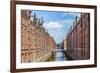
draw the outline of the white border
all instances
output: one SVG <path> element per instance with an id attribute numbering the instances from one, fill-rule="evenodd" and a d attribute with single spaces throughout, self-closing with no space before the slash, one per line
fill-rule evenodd
<path id="1" fill-rule="evenodd" d="M 16 67 L 17 69 L 28 68 L 33 68 L 48 67 L 52 67 L 57 66 L 55 67 L 60 66 L 66 66 L 81 65 L 94 64 L 94 20 L 93 22 L 94 18 L 94 9 L 90 9 L 78 8 L 62 7 L 57 7 L 43 6 L 28 5 L 16 5 Z M 85 12 L 90 13 L 90 48 L 91 46 L 90 55 L 90 60 L 85 60 L 71 61 L 56 62 L 46 62 L 32 63 L 21 63 L 21 58 L 20 53 L 21 55 L 21 49 L 20 51 L 21 47 L 20 48 L 21 40 L 20 42 L 21 38 L 20 35 L 21 35 L 20 31 L 21 33 L 21 9 L 36 10 L 41 10 L 56 11 L 63 11 L 78 12 Z"/>

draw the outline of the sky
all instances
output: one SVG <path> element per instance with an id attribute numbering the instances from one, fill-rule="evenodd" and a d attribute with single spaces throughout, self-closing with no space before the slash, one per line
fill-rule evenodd
<path id="1" fill-rule="evenodd" d="M 80 13 L 68 12 L 64 12 L 56 11 L 58 12 L 54 11 L 32 11 L 31 15 L 34 15 L 35 12 L 38 19 L 39 17 L 41 19 L 42 17 L 44 21 L 43 26 L 50 35 L 50 36 L 54 38 L 55 42 L 58 44 L 62 42 L 63 40 L 64 38 L 65 40 L 65 36 L 66 37 L 69 30 L 73 24 L 73 21 L 75 21 L 76 16 L 80 17 Z"/>

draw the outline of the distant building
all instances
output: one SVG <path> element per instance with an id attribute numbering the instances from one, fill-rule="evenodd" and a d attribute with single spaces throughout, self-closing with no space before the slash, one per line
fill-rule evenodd
<path id="1" fill-rule="evenodd" d="M 67 50 L 67 42 L 65 38 L 64 41 L 64 50 Z"/>
<path id="2" fill-rule="evenodd" d="M 61 44 L 61 48 L 65 50 L 67 50 L 67 40 L 65 38 Z"/>
<path id="3" fill-rule="evenodd" d="M 57 44 L 57 49 L 61 49 L 61 44 Z"/>
<path id="4" fill-rule="evenodd" d="M 31 11 L 27 10 L 22 10 L 21 13 L 21 62 L 24 63 L 35 62 L 39 62 L 45 60 L 50 54 L 51 56 L 51 50 L 55 49 L 56 48 L 56 44 L 54 40 L 49 34 L 49 33 L 44 31 L 46 30 L 43 28 L 43 18 L 39 19 L 36 17 L 36 13 L 33 14 L 35 15 L 31 15 Z"/>

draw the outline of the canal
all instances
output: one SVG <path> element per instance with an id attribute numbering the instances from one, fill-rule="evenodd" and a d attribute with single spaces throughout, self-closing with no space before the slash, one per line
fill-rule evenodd
<path id="1" fill-rule="evenodd" d="M 66 61 L 67 59 L 63 51 L 57 51 L 55 54 L 54 61 Z"/>
<path id="2" fill-rule="evenodd" d="M 67 59 L 67 58 L 64 53 L 64 51 L 60 50 L 62 51 L 54 51 L 52 52 L 52 56 L 49 57 L 47 61 L 66 61 Z"/>

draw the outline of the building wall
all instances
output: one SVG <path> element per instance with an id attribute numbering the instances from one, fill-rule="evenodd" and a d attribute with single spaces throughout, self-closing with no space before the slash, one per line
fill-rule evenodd
<path id="1" fill-rule="evenodd" d="M 65 38 L 64 43 L 64 49 L 67 50 L 67 42 Z"/>
<path id="2" fill-rule="evenodd" d="M 88 13 L 81 13 L 81 16 L 78 21 L 76 17 L 76 19 L 74 25 L 73 23 L 74 27 L 73 25 L 71 29 L 69 32 L 69 34 L 68 32 L 66 39 L 67 37 L 67 46 L 69 55 L 76 59 L 89 59 L 90 57 L 90 49 L 89 45 L 90 47 L 89 40 L 90 42 L 89 38 L 90 40 L 89 33 L 90 30 L 89 29 L 90 23 L 89 22 L 90 18 Z"/>
<path id="3" fill-rule="evenodd" d="M 42 25 L 43 25 L 41 20 L 36 17 L 36 14 L 34 14 L 34 16 L 29 15 L 31 14 L 31 11 L 23 10 L 21 12 L 21 62 L 23 63 L 34 62 L 38 62 L 42 60 L 46 55 L 50 54 L 52 50 L 56 48 L 56 46 L 55 48 L 56 44 L 54 40 L 49 34 L 48 32 L 45 32 L 45 30 Z"/>
<path id="4" fill-rule="evenodd" d="M 61 44 L 61 48 L 65 50 L 67 50 L 67 41 L 68 40 L 64 39 Z"/>

